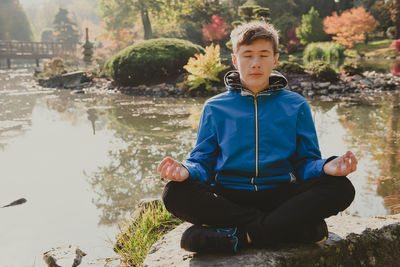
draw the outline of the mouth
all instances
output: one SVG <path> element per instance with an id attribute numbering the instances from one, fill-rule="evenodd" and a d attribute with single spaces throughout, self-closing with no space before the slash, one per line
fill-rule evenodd
<path id="1" fill-rule="evenodd" d="M 258 77 L 264 75 L 261 73 L 250 73 L 249 75 L 253 77 Z"/>

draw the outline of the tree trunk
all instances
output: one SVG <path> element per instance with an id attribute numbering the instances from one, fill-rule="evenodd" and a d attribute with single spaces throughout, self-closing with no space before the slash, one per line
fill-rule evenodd
<path id="1" fill-rule="evenodd" d="M 152 32 L 151 23 L 149 17 L 148 10 L 144 8 L 144 9 L 141 10 L 141 15 L 144 31 L 144 39 L 147 40 L 152 38 Z"/>

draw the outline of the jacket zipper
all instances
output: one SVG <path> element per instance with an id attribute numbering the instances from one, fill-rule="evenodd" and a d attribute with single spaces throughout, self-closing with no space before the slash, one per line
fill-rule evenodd
<path id="1" fill-rule="evenodd" d="M 255 127 L 256 147 L 255 164 L 256 174 L 255 176 L 257 179 L 258 175 L 258 110 L 257 99 L 257 95 L 254 95 L 255 114 Z M 255 191 L 258 191 L 257 185 L 254 184 L 254 177 L 251 181 L 255 189 Z"/>

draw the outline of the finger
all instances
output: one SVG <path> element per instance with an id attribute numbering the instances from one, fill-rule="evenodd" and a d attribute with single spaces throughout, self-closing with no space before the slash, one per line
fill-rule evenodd
<path id="1" fill-rule="evenodd" d="M 351 172 L 350 158 L 348 157 L 346 157 L 345 160 L 345 172 L 343 173 L 343 177 L 344 176 Z"/>
<path id="2" fill-rule="evenodd" d="M 171 167 L 171 174 L 170 174 L 172 178 L 177 179 L 179 178 L 178 166 L 174 165 Z"/>
<path id="3" fill-rule="evenodd" d="M 165 157 L 160 163 L 157 169 L 158 172 L 161 172 L 162 167 L 166 164 L 172 159 L 168 157 Z"/>
<path id="4" fill-rule="evenodd" d="M 166 172 L 168 167 L 168 164 L 163 164 L 165 165 L 161 168 L 160 175 L 162 178 L 167 178 Z"/>
<path id="5" fill-rule="evenodd" d="M 353 153 L 351 153 L 351 156 L 350 156 L 352 160 L 353 161 L 354 161 L 357 166 L 358 162 L 358 161 Z"/>
<path id="6" fill-rule="evenodd" d="M 352 152 L 350 157 L 351 159 L 351 172 L 352 172 L 356 171 L 358 162 L 354 154 Z"/>
<path id="7" fill-rule="evenodd" d="M 173 172 L 172 174 L 173 178 L 177 179 L 178 181 L 180 178 L 180 172 L 179 167 L 175 167 Z"/>
<path id="8" fill-rule="evenodd" d="M 339 175 L 340 175 L 342 166 L 342 161 L 343 160 L 339 159 L 336 165 L 336 174 Z"/>
<path id="9" fill-rule="evenodd" d="M 169 176 L 171 176 L 172 170 L 172 166 L 170 165 L 168 165 L 166 169 L 166 174 L 167 178 Z"/>

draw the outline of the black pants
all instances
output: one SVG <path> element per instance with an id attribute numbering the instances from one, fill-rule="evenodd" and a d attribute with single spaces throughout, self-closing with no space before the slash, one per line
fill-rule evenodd
<path id="1" fill-rule="evenodd" d="M 247 232 L 255 245 L 272 245 L 277 243 L 291 241 L 291 237 L 308 228 L 312 225 L 347 208 L 353 200 L 355 195 L 355 189 L 349 180 L 345 177 L 339 177 L 323 175 L 321 177 L 304 181 L 299 183 L 285 185 L 275 188 L 259 191 L 254 191 L 230 189 L 219 186 L 209 186 L 202 183 L 187 180 L 183 182 L 169 182 L 165 187 L 162 197 L 167 210 L 180 219 L 196 224 L 203 224 L 220 227 L 229 227 L 236 226 L 244 232 Z"/>

